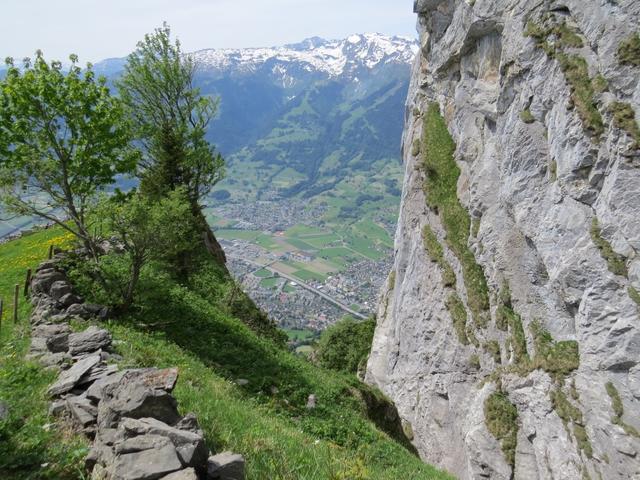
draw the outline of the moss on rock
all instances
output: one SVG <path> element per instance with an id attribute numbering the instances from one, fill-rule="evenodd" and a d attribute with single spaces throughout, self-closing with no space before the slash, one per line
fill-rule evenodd
<path id="1" fill-rule="evenodd" d="M 467 295 L 467 302 L 475 323 L 480 327 L 485 327 L 488 321 L 489 300 L 487 283 L 483 271 L 468 246 L 468 241 L 471 229 L 470 215 L 457 198 L 457 186 L 460 170 L 455 161 L 454 156 L 456 147 L 440 111 L 438 104 L 431 102 L 425 115 L 422 150 L 423 166 L 426 176 L 424 187 L 427 203 L 431 209 L 439 214 L 446 233 L 446 243 L 460 262 Z"/>
<path id="2" fill-rule="evenodd" d="M 593 217 L 590 233 L 592 240 L 599 250 L 602 256 L 607 262 L 608 268 L 612 273 L 626 277 L 628 276 L 628 271 L 626 265 L 626 261 L 625 257 L 616 253 L 609 242 L 602 237 L 601 230 L 597 218 Z"/>
<path id="3" fill-rule="evenodd" d="M 637 66 L 640 66 L 640 34 L 636 33 L 621 42 L 617 51 L 618 58 L 621 64 Z"/>
<path id="4" fill-rule="evenodd" d="M 439 265 L 442 270 L 442 277 L 444 286 L 450 287 L 455 285 L 456 281 L 456 276 L 454 270 L 444 257 L 444 250 L 437 237 L 429 225 L 425 225 L 423 229 L 422 235 L 425 248 L 430 258 Z"/>
<path id="5" fill-rule="evenodd" d="M 517 443 L 518 422 L 518 412 L 516 406 L 512 404 L 506 394 L 502 392 L 496 392 L 487 397 L 484 403 L 484 413 L 485 423 L 490 433 L 500 442 L 505 459 L 510 466 L 515 466 L 515 455 Z"/>

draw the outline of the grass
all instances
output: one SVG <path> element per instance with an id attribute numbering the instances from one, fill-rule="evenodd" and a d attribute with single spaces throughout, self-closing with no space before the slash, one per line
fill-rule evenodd
<path id="1" fill-rule="evenodd" d="M 454 330 L 460 343 L 464 345 L 469 345 L 469 339 L 467 335 L 467 312 L 459 296 L 455 293 L 451 293 L 446 302 L 446 306 L 451 316 L 453 324 Z"/>
<path id="2" fill-rule="evenodd" d="M 615 102 L 609 107 L 613 115 L 614 125 L 623 130 L 630 136 L 634 143 L 632 147 L 634 149 L 640 149 L 640 127 L 636 121 L 635 112 L 630 104 L 622 102 Z"/>
<path id="3" fill-rule="evenodd" d="M 326 276 L 316 272 L 304 269 L 299 269 L 292 273 L 292 275 L 303 281 L 307 281 L 314 280 L 319 282 L 323 282 L 326 280 Z"/>
<path id="4" fill-rule="evenodd" d="M 303 329 L 282 329 L 286 333 L 289 340 L 298 341 L 312 340 L 316 335 L 316 334 L 313 330 Z"/>
<path id="5" fill-rule="evenodd" d="M 589 75 L 588 66 L 586 60 L 578 55 L 559 53 L 556 58 L 558 59 L 560 66 L 571 89 L 571 99 L 582 121 L 584 127 L 595 139 L 599 139 L 604 132 L 604 123 L 601 115 L 597 107 L 595 98 L 596 93 L 594 89 L 593 83 Z"/>
<path id="6" fill-rule="evenodd" d="M 552 13 L 545 19 L 552 25 L 545 27 L 532 21 L 528 22 L 524 34 L 534 39 L 537 47 L 543 49 L 549 57 L 554 58 L 558 61 L 567 82 L 571 91 L 571 105 L 575 107 L 585 129 L 597 142 L 604 132 L 604 122 L 598 109 L 596 97 L 601 87 L 601 80 L 597 75 L 593 80 L 589 75 L 588 65 L 585 59 L 579 55 L 571 53 L 566 53 L 566 49 L 580 48 L 584 45 L 580 34 L 563 22 L 557 22 Z M 556 39 L 554 45 L 548 41 L 551 37 Z"/>
<path id="7" fill-rule="evenodd" d="M 267 288 L 272 289 L 277 286 L 280 282 L 280 278 L 276 277 L 271 277 L 273 278 L 265 278 L 260 281 L 260 286 L 264 288 Z"/>
<path id="8" fill-rule="evenodd" d="M 520 114 L 520 118 L 524 123 L 529 124 L 535 122 L 535 118 L 529 109 L 524 109 Z"/>
<path id="9" fill-rule="evenodd" d="M 506 394 L 502 392 L 495 392 L 486 399 L 484 405 L 484 411 L 485 423 L 490 433 L 500 442 L 503 453 L 508 464 L 513 467 L 515 464 L 515 454 L 517 443 L 518 421 L 518 412 L 516 406 L 512 404 Z"/>
<path id="10" fill-rule="evenodd" d="M 297 238 L 286 238 L 286 242 L 294 247 L 304 251 L 314 251 L 317 249 L 316 248 L 301 240 Z"/>
<path id="11" fill-rule="evenodd" d="M 638 438 L 640 438 L 640 432 L 634 427 L 628 424 L 623 421 L 624 411 L 624 406 L 618 391 L 614 384 L 611 382 L 606 382 L 605 388 L 610 398 L 612 407 L 614 414 L 612 417 L 612 422 L 617 425 L 621 426 L 628 435 Z"/>
<path id="12" fill-rule="evenodd" d="M 268 278 L 274 275 L 273 274 L 271 271 L 270 271 L 264 268 L 263 268 L 253 272 L 254 277 L 255 276 L 261 278 Z"/>
<path id="13" fill-rule="evenodd" d="M 31 234 L 0 246 L 0 297 L 5 299 L 5 309 L 0 330 L 0 399 L 8 404 L 10 412 L 8 420 L 0 423 L 0 478 L 8 480 L 73 480 L 82 478 L 82 468 L 88 448 L 86 440 L 66 430 L 52 426 L 54 420 L 48 416 L 48 399 L 46 390 L 56 377 L 55 373 L 44 371 L 40 365 L 24 360 L 30 341 L 27 321 L 31 308 L 30 303 L 22 299 L 19 308 L 19 323 L 15 324 L 10 320 L 11 304 L 7 300 L 12 297 L 13 285 L 23 283 L 26 268 L 33 268 L 46 257 L 49 245 L 65 247 L 71 238 L 56 228 Z"/>
<path id="14" fill-rule="evenodd" d="M 236 239 L 248 241 L 252 241 L 256 239 L 263 232 L 252 230 L 223 229 L 219 229 L 215 231 L 216 237 L 222 239 L 231 240 Z"/>
<path id="15" fill-rule="evenodd" d="M 620 43 L 617 54 L 621 64 L 637 66 L 640 66 L 640 34 L 635 33 Z"/>
<path id="16" fill-rule="evenodd" d="M 427 202 L 431 209 L 439 214 L 446 233 L 446 243 L 460 262 L 467 295 L 467 303 L 477 326 L 484 327 L 488 321 L 487 313 L 489 306 L 488 288 L 482 267 L 477 263 L 473 254 L 467 244 L 471 228 L 470 216 L 457 197 L 457 183 L 460 171 L 454 159 L 455 145 L 437 104 L 431 102 L 425 116 L 423 135 L 423 166 L 426 176 L 424 187 Z"/>
<path id="17" fill-rule="evenodd" d="M 423 242 L 426 250 L 430 258 L 439 265 L 442 271 L 442 278 L 444 286 L 449 287 L 455 286 L 456 282 L 456 277 L 452 267 L 446 260 L 444 257 L 444 250 L 437 237 L 429 225 L 425 225 L 422 234 Z"/>
<path id="18" fill-rule="evenodd" d="M 629 285 L 628 292 L 629 296 L 640 308 L 640 292 L 637 291 L 634 287 L 630 286 Z"/>
<path id="19" fill-rule="evenodd" d="M 500 330 L 505 331 L 509 330 L 511 334 L 509 345 L 513 348 L 515 364 L 521 364 L 529 361 L 529 356 L 527 350 L 527 344 L 525 334 L 520 315 L 515 312 L 513 308 L 509 284 L 505 281 L 499 293 L 499 305 L 496 311 L 496 327 Z"/>
<path id="20" fill-rule="evenodd" d="M 385 254 L 375 249 L 374 243 L 369 240 L 365 238 L 356 236 L 352 236 L 351 238 L 346 239 L 347 245 L 350 249 L 369 259 L 374 260 L 379 260 L 385 257 Z"/>
<path id="21" fill-rule="evenodd" d="M 592 240 L 607 263 L 609 271 L 617 275 L 628 277 L 628 272 L 625 257 L 616 253 L 609 242 L 602 237 L 601 230 L 597 218 L 593 217 L 592 224 L 590 229 L 590 233 Z"/>
<path id="22" fill-rule="evenodd" d="M 490 354 L 494 361 L 496 365 L 501 364 L 501 350 L 499 342 L 496 340 L 490 340 L 484 344 L 484 351 L 489 354 Z"/>
<path id="23" fill-rule="evenodd" d="M 593 450 L 584 425 L 583 415 L 580 409 L 576 407 L 571 403 L 562 390 L 559 388 L 551 392 L 552 406 L 562 421 L 569 434 L 569 425 L 573 426 L 573 433 L 579 450 L 583 452 L 588 459 L 593 458 Z"/>
<path id="24" fill-rule="evenodd" d="M 554 374 L 558 380 L 562 379 L 579 367 L 580 362 L 578 342 L 570 340 L 566 341 L 554 341 L 550 333 L 541 326 L 539 322 L 535 321 L 529 326 L 533 336 L 535 351 L 534 362 L 533 368 L 540 368 L 549 373 Z"/>
<path id="25" fill-rule="evenodd" d="M 344 257 L 345 258 L 353 257 L 354 255 L 353 251 L 345 247 L 330 247 L 321 250 L 318 252 L 318 256 L 332 260 L 331 259 Z"/>
<path id="26" fill-rule="evenodd" d="M 228 294 L 232 287 L 218 269 L 205 266 L 185 285 L 178 285 L 156 264 L 145 270 L 139 302 L 129 316 L 105 324 L 113 334 L 123 359 L 120 367 L 177 366 L 181 372 L 175 394 L 182 412 L 196 412 L 209 445 L 214 450 L 231 449 L 247 457 L 247 479 L 359 480 L 408 478 L 437 480 L 452 478 L 423 463 L 370 420 L 377 412 L 365 399 L 380 396 L 353 376 L 321 369 L 256 334 L 230 311 Z M 2 329 L 2 356 L 0 360 L 0 398 L 8 402 L 12 412 L 10 421 L 0 424 L 0 478 L 11 480 L 52 479 L 83 479 L 82 464 L 87 451 L 85 442 L 67 433 L 45 426 L 53 421 L 47 417 L 47 402 L 44 391 L 53 379 L 52 375 L 22 359 L 29 340 L 22 329 Z M 58 232 L 46 231 L 0 247 L 0 288 L 3 294 L 22 278 L 25 266 L 33 267 L 45 255 L 50 241 L 60 245 L 65 239 Z M 312 392 L 318 397 L 318 406 L 314 411 L 305 409 L 307 397 Z M 245 377 L 250 383 L 241 389 L 231 381 Z M 92 286 L 88 282 L 78 284 L 81 290 Z M 83 294 L 91 299 L 92 291 L 84 290 Z M 271 386 L 278 387 L 278 394 L 272 394 Z M 26 316 L 28 309 L 26 305 L 20 312 Z M 380 412 L 389 406 L 380 403 Z"/>
<path id="27" fill-rule="evenodd" d="M 332 233 L 330 234 L 320 235 L 311 237 L 311 236 L 304 238 L 304 241 L 315 248 L 319 249 L 324 248 L 333 244 L 340 241 L 342 239 L 337 235 Z"/>

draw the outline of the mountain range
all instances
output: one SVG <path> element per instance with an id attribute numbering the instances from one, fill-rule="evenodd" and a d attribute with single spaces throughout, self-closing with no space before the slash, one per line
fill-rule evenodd
<path id="1" fill-rule="evenodd" d="M 210 200 L 210 206 L 259 200 L 280 200 L 295 197 L 318 204 L 334 204 L 333 214 L 359 217 L 363 208 L 389 211 L 389 222 L 393 223 L 399 199 L 400 163 L 400 142 L 405 98 L 410 76 L 410 67 L 418 48 L 417 41 L 408 38 L 375 34 L 357 34 L 337 41 L 313 37 L 296 44 L 267 48 L 229 49 L 207 49 L 192 53 L 197 63 L 196 84 L 203 94 L 219 98 L 219 113 L 210 126 L 209 139 L 227 159 L 227 177 L 217 188 Z M 123 71 L 127 58 L 115 58 L 96 63 L 93 69 L 113 82 Z M 333 201 L 335 197 L 342 198 L 342 203 Z"/>
<path id="2" fill-rule="evenodd" d="M 220 187 L 239 200 L 289 197 L 295 195 L 310 197 L 330 190 L 346 177 L 363 172 L 368 174 L 375 163 L 382 160 L 385 164 L 398 161 L 404 101 L 408 85 L 411 64 L 418 48 L 416 40 L 377 34 L 359 34 L 340 40 L 330 40 L 314 37 L 295 44 L 269 48 L 202 50 L 192 53 L 198 65 L 196 82 L 203 94 L 220 97 L 219 115 L 211 125 L 209 138 L 226 157 L 229 169 L 227 179 Z M 110 59 L 95 65 L 95 70 L 112 78 L 117 77 L 123 68 L 126 59 Z"/>

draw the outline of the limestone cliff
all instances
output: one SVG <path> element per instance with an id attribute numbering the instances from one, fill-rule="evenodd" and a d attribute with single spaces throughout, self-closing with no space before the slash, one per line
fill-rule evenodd
<path id="1" fill-rule="evenodd" d="M 462 479 L 640 479 L 640 180 L 640 3 L 636 0 L 416 0 L 421 49 L 415 64 L 407 106 L 403 147 L 406 172 L 395 247 L 396 263 L 381 297 L 376 332 L 366 376 L 395 401 L 408 433 L 424 459 L 447 469 Z"/>

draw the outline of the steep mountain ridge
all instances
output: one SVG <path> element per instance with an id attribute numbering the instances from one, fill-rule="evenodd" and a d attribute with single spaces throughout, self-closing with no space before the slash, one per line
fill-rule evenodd
<path id="1" fill-rule="evenodd" d="M 451 471 L 461 479 L 640 479 L 640 320 L 640 223 L 640 128 L 637 123 L 640 110 L 640 4 L 634 1 L 416 0 L 421 48 L 414 67 L 406 111 L 403 144 L 405 177 L 395 245 L 396 262 L 382 295 L 366 379 L 392 397 L 423 458 Z"/>
<path id="2" fill-rule="evenodd" d="M 202 69 L 221 72 L 229 71 L 238 76 L 249 73 L 253 73 L 262 68 L 270 69 L 274 76 L 279 79 L 284 87 L 293 88 L 299 80 L 287 72 L 291 70 L 297 73 L 301 71 L 322 74 L 331 78 L 346 76 L 351 78 L 366 69 L 370 70 L 382 64 L 397 64 L 406 65 L 412 61 L 417 51 L 416 40 L 397 36 L 392 37 L 375 33 L 353 34 L 344 40 L 327 40 L 317 37 L 306 39 L 299 43 L 269 48 L 223 49 L 208 49 L 194 52 L 194 57 Z"/>

